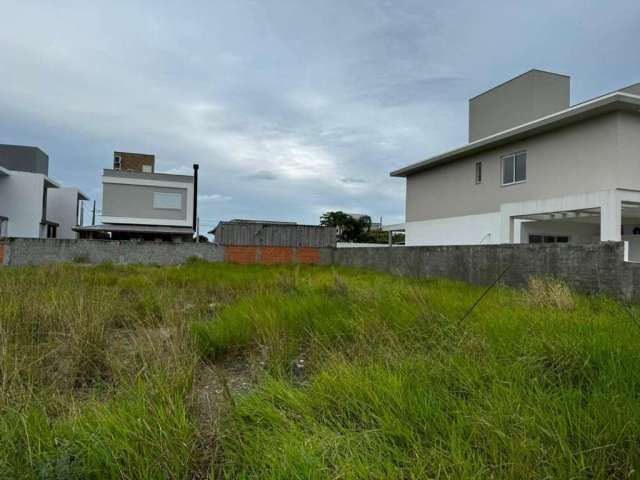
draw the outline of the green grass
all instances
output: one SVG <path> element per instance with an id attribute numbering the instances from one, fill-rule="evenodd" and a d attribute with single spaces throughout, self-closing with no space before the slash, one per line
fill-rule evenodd
<path id="1" fill-rule="evenodd" d="M 497 287 L 464 321 L 462 316 L 484 289 L 453 282 L 406 279 L 364 271 L 316 267 L 277 267 L 210 264 L 194 260 L 185 266 L 166 268 L 68 265 L 0 270 L 0 478 L 32 479 L 101 478 L 308 478 L 636 478 L 640 457 L 640 309 L 607 298 L 578 296 L 550 279 L 536 280 L 526 292 Z"/>

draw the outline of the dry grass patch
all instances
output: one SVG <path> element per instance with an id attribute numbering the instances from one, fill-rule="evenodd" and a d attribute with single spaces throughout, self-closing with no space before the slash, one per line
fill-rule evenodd
<path id="1" fill-rule="evenodd" d="M 574 310 L 576 306 L 575 297 L 568 285 L 563 281 L 550 277 L 532 277 L 528 283 L 528 287 L 526 291 L 526 297 L 529 304 L 538 307 L 549 307 L 567 311 Z"/>

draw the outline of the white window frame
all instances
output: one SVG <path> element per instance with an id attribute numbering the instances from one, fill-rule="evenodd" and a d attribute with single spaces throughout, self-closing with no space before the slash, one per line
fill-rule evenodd
<path id="1" fill-rule="evenodd" d="M 482 161 L 476 161 L 474 165 L 475 184 L 477 185 L 482 183 Z"/>
<path id="2" fill-rule="evenodd" d="M 121 170 L 121 157 L 118 155 L 117 154 L 114 158 L 114 170 Z"/>
<path id="3" fill-rule="evenodd" d="M 527 168 L 528 159 L 528 155 L 526 150 L 522 150 L 501 156 L 499 175 L 500 173 L 500 180 L 501 186 L 507 186 L 525 183 L 527 180 L 528 169 Z M 515 161 L 517 155 L 522 155 L 520 154 L 525 154 L 525 176 L 523 180 L 515 181 L 516 167 Z M 509 182 L 504 182 L 504 170 L 505 160 L 511 160 L 513 163 L 513 181 Z"/>
<path id="4" fill-rule="evenodd" d="M 153 208 L 163 210 L 182 210 L 183 194 L 175 192 L 166 192 L 154 191 L 153 194 Z M 171 202 L 177 200 L 179 201 L 176 204 Z"/>
<path id="5" fill-rule="evenodd" d="M 152 167 L 151 165 L 143 164 L 142 167 L 142 172 L 145 173 L 153 173 L 152 171 Z"/>

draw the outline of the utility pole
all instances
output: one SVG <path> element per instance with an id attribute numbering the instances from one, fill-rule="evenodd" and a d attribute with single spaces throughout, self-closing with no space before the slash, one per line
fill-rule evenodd
<path id="1" fill-rule="evenodd" d="M 92 225 L 95 225 L 95 221 L 96 207 L 96 202 L 94 199 L 93 203 L 92 216 Z"/>
<path id="2" fill-rule="evenodd" d="M 196 227 L 197 225 L 196 232 L 196 243 L 200 243 L 200 238 L 199 240 L 200 234 L 200 224 L 199 217 L 197 217 L 196 222 Z"/>

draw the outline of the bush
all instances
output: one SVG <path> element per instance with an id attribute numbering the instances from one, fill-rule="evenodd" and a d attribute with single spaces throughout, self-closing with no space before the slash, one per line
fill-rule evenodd
<path id="1" fill-rule="evenodd" d="M 527 292 L 527 296 L 530 303 L 535 306 L 556 308 L 562 310 L 573 310 L 575 306 L 574 296 L 569 287 L 562 281 L 549 277 L 534 277 L 529 280 Z"/>

